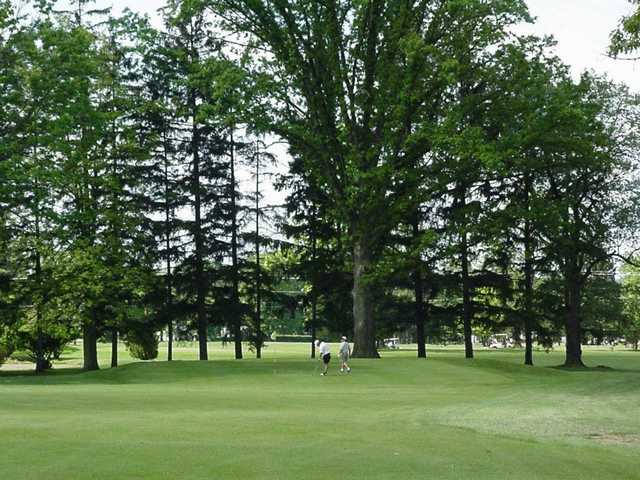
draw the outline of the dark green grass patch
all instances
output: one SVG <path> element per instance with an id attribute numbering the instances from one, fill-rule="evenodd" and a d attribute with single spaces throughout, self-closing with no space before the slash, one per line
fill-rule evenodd
<path id="1" fill-rule="evenodd" d="M 227 352 L 213 351 L 213 361 L 139 362 L 91 373 L 62 370 L 40 377 L 0 373 L 0 433 L 5 441 L 0 451 L 0 478 L 7 479 L 328 479 L 478 479 L 627 479 L 640 478 L 640 356 L 629 352 L 592 351 L 586 356 L 589 363 L 610 365 L 614 370 L 565 371 L 549 367 L 559 364 L 560 354 L 539 354 L 536 368 L 521 366 L 521 352 L 480 352 L 472 362 L 447 349 L 431 350 L 427 361 L 414 359 L 413 352 L 388 352 L 379 360 L 354 360 L 352 375 L 340 374 L 334 364 L 327 378 L 317 375 L 314 361 L 305 359 L 306 346 L 272 346 L 263 360 L 232 361 Z"/>

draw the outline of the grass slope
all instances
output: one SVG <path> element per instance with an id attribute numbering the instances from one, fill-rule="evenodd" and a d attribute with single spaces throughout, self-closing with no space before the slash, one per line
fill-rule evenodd
<path id="1" fill-rule="evenodd" d="M 335 363 L 326 379 L 314 373 L 315 363 L 303 359 L 306 347 L 297 345 L 271 345 L 263 360 L 230 361 L 231 351 L 214 348 L 211 362 L 188 361 L 135 363 L 87 374 L 61 370 L 43 377 L 18 375 L 13 371 L 0 371 L 0 479 L 115 479 L 409 479 L 629 479 L 640 478 L 640 353 L 591 351 L 586 356 L 588 363 L 610 365 L 612 370 L 567 371 L 547 367 L 561 362 L 561 354 L 538 354 L 536 368 L 521 367 L 522 352 L 480 352 L 476 360 L 466 361 L 459 350 L 432 350 L 428 361 L 413 359 L 414 352 L 392 352 L 380 360 L 355 360 L 352 375 L 338 375 Z M 193 345 L 186 345 L 176 354 L 180 358 L 194 357 Z M 78 364 L 77 351 L 64 361 L 68 367 Z M 108 348 L 101 349 L 106 361 Z"/>

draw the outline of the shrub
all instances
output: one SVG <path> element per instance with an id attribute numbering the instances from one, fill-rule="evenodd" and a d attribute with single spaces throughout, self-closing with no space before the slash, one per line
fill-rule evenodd
<path id="1" fill-rule="evenodd" d="M 9 356 L 10 359 L 17 362 L 33 362 L 33 356 L 28 351 L 22 350 L 14 350 Z"/>
<path id="2" fill-rule="evenodd" d="M 64 319 L 52 318 L 48 318 L 44 329 L 38 331 L 34 323 L 28 317 L 24 317 L 24 322 L 14 334 L 14 351 L 12 355 L 13 360 L 35 363 L 37 371 L 43 371 L 52 368 L 52 360 L 59 359 L 65 347 L 74 337 L 76 333 L 74 329 L 64 323 Z"/>
<path id="3" fill-rule="evenodd" d="M 132 357 L 141 360 L 151 360 L 157 358 L 158 354 L 158 338 L 153 330 L 133 330 L 126 333 L 124 341 Z"/>
<path id="4" fill-rule="evenodd" d="M 3 342 L 1 338 L 0 340 L 0 366 L 2 365 L 11 354 L 11 349 L 8 343 Z"/>

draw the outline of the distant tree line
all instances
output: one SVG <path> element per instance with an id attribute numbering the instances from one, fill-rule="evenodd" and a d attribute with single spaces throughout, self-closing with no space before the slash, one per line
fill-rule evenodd
<path id="1" fill-rule="evenodd" d="M 355 357 L 377 357 L 377 339 L 398 330 L 412 330 L 420 357 L 426 357 L 426 341 L 464 341 L 466 358 L 474 357 L 472 337 L 506 332 L 525 347 L 525 363 L 532 364 L 534 341 L 546 347 L 566 337 L 566 366 L 582 366 L 582 343 L 621 338 L 639 341 L 634 249 L 638 244 L 638 164 L 640 113 L 638 97 L 626 87 L 586 71 L 577 81 L 553 52 L 553 40 L 514 34 L 514 26 L 531 20 L 523 0 L 313 2 L 303 1 L 168 0 L 161 10 L 163 28 L 154 28 L 148 19 L 127 11 L 120 16 L 93 8 L 91 0 L 75 0 L 72 10 L 58 11 L 54 1 L 33 1 L 26 15 L 8 0 L 0 1 L 0 362 L 15 349 L 26 353 L 42 373 L 71 340 L 82 337 L 85 370 L 98 369 L 97 342 L 112 341 L 112 366 L 117 366 L 118 340 L 124 341 L 135 358 L 156 358 L 159 330 L 168 333 L 168 360 L 173 359 L 173 341 L 185 332 L 197 332 L 200 360 L 208 359 L 207 342 L 222 326 L 231 333 L 237 359 L 243 358 L 243 338 L 259 358 L 270 329 L 298 330 L 301 322 L 314 340 L 320 332 L 353 335 Z M 285 206 L 268 205 L 263 191 L 276 167 L 274 141 L 287 144 L 289 165 L 272 183 L 286 195 Z M 613 35 L 612 54 L 631 52 L 634 21 L 623 21 L 621 33 Z"/>

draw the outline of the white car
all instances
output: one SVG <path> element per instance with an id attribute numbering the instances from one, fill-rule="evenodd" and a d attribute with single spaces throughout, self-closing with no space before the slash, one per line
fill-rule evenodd
<path id="1" fill-rule="evenodd" d="M 493 349 L 497 349 L 508 348 L 513 346 L 513 341 L 508 335 L 504 334 L 496 334 L 491 337 L 488 343 L 488 347 Z"/>
<path id="2" fill-rule="evenodd" d="M 397 338 L 388 338 L 383 340 L 384 345 L 386 348 L 393 349 L 399 349 L 399 339 Z"/>

